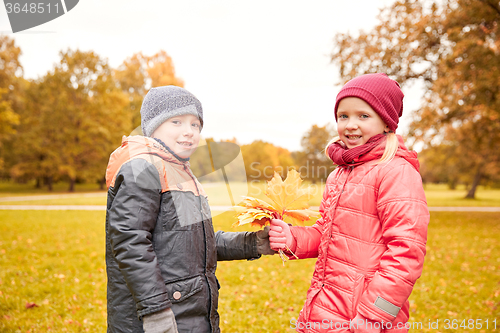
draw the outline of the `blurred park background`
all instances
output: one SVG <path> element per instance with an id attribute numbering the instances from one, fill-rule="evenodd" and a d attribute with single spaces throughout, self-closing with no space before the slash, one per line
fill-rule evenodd
<path id="1" fill-rule="evenodd" d="M 175 71 L 175 61 L 166 49 L 147 55 L 141 52 L 130 54 L 119 66 L 111 66 L 106 57 L 89 50 L 63 49 L 49 71 L 35 79 L 25 77 L 21 60 L 22 49 L 12 35 L 2 34 L 0 41 L 0 332 L 104 332 L 106 310 L 104 248 L 104 207 L 106 203 L 104 173 L 110 153 L 119 146 L 123 135 L 140 133 L 140 108 L 143 98 L 150 87 L 173 84 L 180 86 L 188 85 Z M 417 109 L 409 111 L 411 121 L 403 134 L 408 145 L 419 152 L 422 177 L 431 214 L 426 260 L 423 275 L 416 285 L 411 298 L 411 321 L 423 324 L 409 331 L 417 332 L 445 331 L 445 319 L 456 324 L 452 331 L 500 331 L 500 3 L 492 0 L 400 0 L 387 3 L 379 12 L 376 25 L 365 31 L 339 32 L 331 35 L 330 59 L 342 83 L 363 73 L 384 72 L 407 89 L 418 86 L 424 93 Z M 275 255 L 251 262 L 220 263 L 217 273 L 222 286 L 220 308 L 222 332 L 291 332 L 290 320 L 296 318 L 303 304 L 314 266 L 314 260 L 282 263 Z M 335 124 L 313 124 L 306 132 L 293 134 L 301 138 L 300 149 L 292 150 L 262 139 L 242 144 L 237 136 L 221 138 L 204 137 L 205 141 L 226 141 L 240 144 L 248 180 L 240 185 L 249 190 L 249 195 L 262 196 L 265 183 L 276 171 L 284 177 L 290 168 L 299 170 L 306 183 L 320 189 L 309 204 L 318 207 L 325 178 L 334 168 L 324 154 L 324 146 L 335 134 Z M 214 228 L 233 231 L 234 215 L 219 208 L 226 203 L 214 185 L 217 180 L 208 178 L 204 185 L 214 212 Z M 193 156 L 192 171 L 203 173 L 204 160 Z M 54 210 L 35 210 L 34 206 L 53 206 Z M 439 320 L 439 329 L 429 328 L 429 322 Z M 83 206 L 70 211 L 55 206 Z M 96 210 L 84 210 L 84 206 L 101 207 Z"/>

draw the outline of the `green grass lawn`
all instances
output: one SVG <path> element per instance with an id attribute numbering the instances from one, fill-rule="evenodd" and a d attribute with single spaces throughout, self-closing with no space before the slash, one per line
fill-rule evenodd
<path id="1" fill-rule="evenodd" d="M 39 195 L 68 193 L 69 184 L 66 182 L 58 182 L 53 184 L 53 191 L 49 192 L 46 186 L 39 188 L 35 188 L 35 182 L 31 181 L 23 184 L 17 183 L 10 181 L 0 181 L 0 197 L 11 196 Z M 83 184 L 75 184 L 75 192 L 99 192 L 99 184 L 90 184 L 87 183 Z"/>
<path id="2" fill-rule="evenodd" d="M 456 190 L 449 190 L 445 184 L 428 184 L 424 187 L 429 206 L 439 207 L 444 206 L 480 206 L 485 207 L 487 206 L 500 207 L 500 189 L 493 189 L 485 188 L 481 186 L 476 193 L 476 199 L 464 199 L 467 192 L 463 186 L 459 186 Z M 4 202 L 0 201 L 0 205 L 106 205 L 106 195 L 104 191 L 99 192 L 97 185 L 93 186 L 89 185 L 82 185 L 78 190 L 75 196 L 67 198 L 36 200 L 24 200 Z M 233 203 L 228 194 L 228 189 L 224 183 L 211 183 L 207 184 L 203 184 L 204 189 L 208 196 L 210 204 L 214 206 L 220 205 L 229 206 Z M 254 196 L 262 199 L 266 198 L 265 194 L 266 182 L 251 182 L 249 183 L 232 183 L 230 188 L 234 198 L 240 198 L 244 195 Z M 0 183 L 0 198 L 10 196 L 45 195 L 53 193 L 45 191 L 28 192 L 29 188 L 25 185 L 19 185 L 19 188 L 11 184 L 8 186 L 4 183 Z M 313 186 L 314 190 L 314 196 L 309 202 L 311 206 L 319 206 L 321 202 L 324 185 L 320 184 L 306 184 L 303 186 Z M 96 197 L 78 197 L 78 191 L 83 192 L 102 193 L 102 196 Z M 68 194 L 68 192 L 55 192 L 52 194 Z M 57 188 L 64 188 L 60 186 Z"/>
<path id="3" fill-rule="evenodd" d="M 458 186 L 456 190 L 449 190 L 445 184 L 428 184 L 424 187 L 429 207 L 430 206 L 500 206 L 500 189 L 493 189 L 480 186 L 476 192 L 476 199 L 465 199 L 467 192 L 464 186 Z"/>
<path id="4" fill-rule="evenodd" d="M 105 192 L 102 192 L 102 195 L 98 197 L 80 197 L 76 196 L 71 198 L 51 199 L 33 200 L 9 201 L 0 201 L 0 205 L 101 205 L 104 207 L 106 206 L 107 196 Z"/>
<path id="5" fill-rule="evenodd" d="M 106 281 L 104 255 L 104 212 L 56 211 L 0 211 L 0 332 L 105 332 L 106 303 L 105 296 Z M 428 250 L 423 275 L 416 285 L 411 298 L 411 320 L 424 323 L 423 328 L 410 331 L 415 332 L 425 331 L 492 332 L 491 321 L 497 319 L 496 332 L 500 331 L 500 213 L 432 212 L 429 229 Z M 293 332 L 289 328 L 291 319 L 296 318 L 303 304 L 314 266 L 314 259 L 288 262 L 283 266 L 277 255 L 253 261 L 220 262 L 216 273 L 221 283 L 219 310 L 221 315 L 221 328 L 223 332 Z M 489 320 L 490 328 L 479 330 L 444 330 L 444 319 L 456 320 L 475 319 Z M 251 229 L 230 227 L 234 221 L 231 212 L 214 216 L 214 226 L 216 230 L 238 231 Z M 428 321 L 439 321 L 439 330 L 428 329 Z M 27 308 L 32 302 L 37 305 Z"/>
<path id="6" fill-rule="evenodd" d="M 106 279 L 104 257 L 104 212 L 62 211 L 0 211 L 0 332 L 62 332 L 66 331 L 73 332 L 87 331 L 98 332 L 104 331 L 106 309 L 105 296 Z M 27 309 L 27 303 L 34 303 L 38 305 Z"/>
<path id="7" fill-rule="evenodd" d="M 433 212 L 429 228 L 426 259 L 422 276 L 416 283 L 411 299 L 411 315 L 413 321 L 426 323 L 440 319 L 440 332 L 451 330 L 444 330 L 444 319 L 456 320 L 460 323 L 465 319 L 479 319 L 491 321 L 497 319 L 497 333 L 500 329 L 500 213 L 477 213 Z M 465 330 L 461 328 L 457 331 L 483 332 L 480 330 Z M 494 331 L 490 324 L 489 331 L 482 327 L 484 332 Z M 424 331 L 437 331 L 424 326 Z"/>

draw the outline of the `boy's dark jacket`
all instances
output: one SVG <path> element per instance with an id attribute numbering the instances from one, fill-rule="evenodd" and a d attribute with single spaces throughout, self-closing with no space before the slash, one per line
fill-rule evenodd
<path id="1" fill-rule="evenodd" d="M 168 308 L 172 309 L 175 315 L 179 332 L 220 332 L 217 308 L 219 284 L 215 275 L 217 260 L 253 259 L 258 257 L 255 233 L 240 232 L 236 233 L 214 232 L 209 205 L 203 189 L 189 168 L 189 162 L 180 161 L 154 139 L 141 136 L 132 136 L 123 138 L 121 147 L 112 152 L 106 174 L 108 193 L 106 220 L 106 243 L 108 332 L 143 332 L 141 317 Z"/>

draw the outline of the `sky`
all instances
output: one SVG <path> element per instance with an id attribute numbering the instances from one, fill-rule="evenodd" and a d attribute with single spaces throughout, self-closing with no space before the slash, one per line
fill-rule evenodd
<path id="1" fill-rule="evenodd" d="M 36 78 L 44 75 L 60 60 L 59 51 L 70 49 L 91 50 L 108 59 L 110 65 L 116 68 L 127 58 L 138 52 L 150 56 L 164 49 L 172 58 L 177 76 L 184 80 L 186 89 L 193 93 L 202 103 L 204 111 L 204 127 L 201 135 L 218 140 L 236 138 L 239 144 L 248 144 L 255 140 L 263 140 L 293 151 L 300 150 L 301 137 L 315 124 L 322 126 L 335 123 L 333 111 L 336 95 L 341 87 L 337 66 L 330 63 L 330 55 L 333 49 L 333 38 L 338 32 L 357 34 L 361 29 L 368 31 L 376 25 L 379 9 L 392 4 L 395 0 L 344 0 L 286 1 L 184 0 L 180 1 L 160 0 L 137 1 L 125 0 L 82 0 L 70 11 L 54 20 L 22 32 L 12 33 L 5 7 L 0 7 L 0 33 L 10 36 L 22 50 L 21 62 L 26 78 Z M 421 90 L 418 86 L 405 88 L 404 113 L 397 133 L 406 134 L 411 114 L 420 104 Z"/>

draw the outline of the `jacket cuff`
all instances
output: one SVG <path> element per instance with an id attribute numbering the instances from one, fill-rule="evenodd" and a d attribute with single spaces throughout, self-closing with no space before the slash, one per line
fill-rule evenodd
<path id="1" fill-rule="evenodd" d="M 360 315 L 370 320 L 381 322 L 393 322 L 396 318 L 401 308 L 378 296 L 373 304 L 366 304 L 366 302 L 360 302 L 358 306 L 357 311 Z"/>
<path id="2" fill-rule="evenodd" d="M 172 304 L 168 298 L 168 294 L 166 292 L 146 299 L 138 302 L 136 304 L 138 318 L 141 320 L 144 316 L 169 308 L 171 308 Z M 154 307 L 153 304 L 157 304 Z"/>
<path id="3" fill-rule="evenodd" d="M 249 255 L 250 256 L 246 259 L 250 261 L 259 259 L 262 255 L 258 253 L 257 244 L 257 237 L 256 232 L 247 232 L 247 238 L 248 236 L 247 242 L 245 242 L 246 251 Z"/>
<path id="4" fill-rule="evenodd" d="M 311 229 L 307 229 L 303 227 L 297 226 L 291 226 L 290 230 L 295 242 L 295 248 L 291 249 L 295 255 L 295 256 L 287 251 L 284 251 L 287 253 L 290 260 L 297 259 L 296 256 L 300 259 L 313 258 L 317 258 L 318 256 L 319 238 L 316 246 L 311 245 L 317 241 L 313 239 L 315 237 L 310 233 Z M 312 251 L 307 247 L 313 247 Z"/>
<path id="5" fill-rule="evenodd" d="M 375 275 L 362 295 L 358 307 L 361 314 L 367 318 L 378 321 L 393 322 L 396 318 L 407 301 L 413 289 L 412 283 L 393 274 L 387 274 L 379 270 Z"/>

